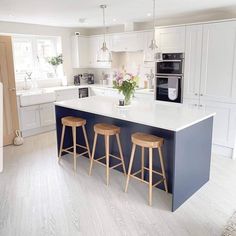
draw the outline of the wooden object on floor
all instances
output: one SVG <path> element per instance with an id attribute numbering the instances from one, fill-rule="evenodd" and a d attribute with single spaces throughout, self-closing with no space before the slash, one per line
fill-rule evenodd
<path id="1" fill-rule="evenodd" d="M 153 135 L 142 133 L 134 133 L 131 138 L 133 143 L 130 162 L 128 172 L 125 189 L 125 192 L 127 192 L 130 177 L 132 177 L 140 181 L 149 185 L 149 204 L 151 207 L 152 203 L 152 188 L 158 185 L 163 182 L 164 182 L 165 191 L 168 192 L 166 177 L 165 173 L 164 162 L 163 158 L 162 151 L 161 149 L 164 143 L 164 139 Z M 137 145 L 141 147 L 142 148 L 141 155 L 141 170 L 135 172 L 135 173 L 131 174 L 132 168 L 136 147 Z M 161 172 L 160 172 L 153 170 L 152 161 L 153 163 L 153 149 L 154 149 L 157 148 L 158 150 L 160 160 L 161 168 Z M 149 149 L 149 168 L 144 167 L 144 151 L 145 147 Z M 163 178 L 153 185 L 152 176 L 153 173 L 157 174 L 163 177 Z M 149 171 L 149 181 L 144 180 L 144 173 L 145 169 Z M 136 176 L 141 173 L 141 178 L 140 178 Z"/>
<path id="2" fill-rule="evenodd" d="M 114 125 L 109 124 L 99 123 L 94 126 L 94 131 L 95 133 L 93 147 L 92 153 L 92 157 L 90 163 L 89 175 L 91 175 L 93 164 L 94 161 L 106 167 L 106 180 L 107 186 L 109 183 L 109 169 L 113 169 L 121 165 L 122 165 L 123 170 L 125 175 L 126 175 L 126 173 L 123 155 L 119 134 L 120 132 L 120 128 Z M 95 152 L 98 134 L 104 136 L 105 144 L 105 156 L 99 157 L 101 158 L 94 159 Z M 114 135 L 116 136 L 120 157 L 118 157 L 109 153 L 110 144 L 109 146 L 110 139 L 109 141 L 110 136 L 112 136 Z M 110 157 L 112 157 L 120 161 L 121 162 L 117 164 L 111 167 L 110 168 L 109 161 Z M 103 159 L 106 158 L 106 164 L 102 163 L 101 160 Z"/>
<path id="3" fill-rule="evenodd" d="M 65 153 L 73 154 L 74 162 L 74 169 L 76 172 L 76 160 L 78 156 L 81 156 L 87 154 L 89 155 L 89 158 L 91 158 L 90 148 L 89 147 L 87 135 L 85 127 L 86 123 L 86 120 L 78 117 L 77 117 L 68 116 L 61 119 L 62 125 L 62 132 L 60 148 L 58 162 L 60 162 L 61 158 L 62 152 L 67 152 Z M 73 146 L 63 149 L 64 138 L 65 132 L 66 127 L 70 127 L 72 128 L 73 142 Z M 78 127 L 82 127 L 84 137 L 86 145 L 86 146 L 81 145 L 76 143 L 76 128 Z M 82 153 L 78 154 L 76 150 L 77 148 L 78 147 L 82 148 L 86 150 Z M 69 150 L 73 148 L 73 152 L 72 152 Z"/>
<path id="4" fill-rule="evenodd" d="M 12 144 L 15 136 L 15 131 L 19 129 L 18 113 L 17 108 L 16 91 L 14 71 L 13 57 L 11 37 L 9 36 L 0 36 L 0 81 L 3 85 L 3 145 L 7 145 Z"/>

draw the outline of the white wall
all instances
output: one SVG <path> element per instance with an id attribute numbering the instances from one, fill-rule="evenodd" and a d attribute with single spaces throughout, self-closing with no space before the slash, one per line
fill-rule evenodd
<path id="1" fill-rule="evenodd" d="M 56 36 L 60 36 L 62 41 L 62 52 L 64 59 L 63 68 L 64 66 L 64 72 L 68 79 L 69 84 L 71 84 L 73 80 L 72 79 L 74 74 L 71 65 L 71 36 L 75 31 L 79 31 L 83 34 L 87 34 L 85 29 L 78 29 L 68 28 L 58 27 L 46 26 L 29 24 L 19 23 L 4 22 L 0 22 L 0 34 L 4 34 L 8 35 L 15 34 L 26 34 L 37 35 Z M 49 84 L 52 86 L 55 84 Z"/>

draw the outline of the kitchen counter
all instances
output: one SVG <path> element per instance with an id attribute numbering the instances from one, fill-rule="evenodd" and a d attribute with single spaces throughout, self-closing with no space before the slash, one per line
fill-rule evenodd
<path id="1" fill-rule="evenodd" d="M 71 116 L 80 117 L 86 119 L 86 127 L 90 148 L 92 147 L 94 135 L 94 125 L 98 123 L 109 123 L 121 127 L 121 142 L 123 150 L 125 166 L 128 169 L 132 144 L 131 141 L 131 135 L 136 132 L 143 132 L 159 136 L 164 139 L 164 145 L 163 150 L 165 162 L 165 167 L 167 178 L 168 190 L 172 198 L 172 211 L 176 210 L 200 188 L 209 181 L 211 157 L 212 135 L 213 121 L 214 113 L 210 113 L 188 108 L 184 105 L 152 101 L 146 103 L 134 100 L 131 106 L 126 108 L 120 108 L 116 106 L 118 99 L 116 98 L 101 96 L 96 96 L 80 99 L 58 102 L 55 103 L 58 151 L 59 150 L 62 128 L 61 119 L 66 116 Z M 98 147 L 94 157 L 99 157 L 104 155 L 104 139 L 98 138 Z M 141 152 L 138 147 L 136 157 L 134 160 L 134 171 L 140 169 L 140 160 Z M 65 139 L 64 148 L 72 146 L 72 141 L 71 132 L 67 131 L 65 135 Z M 155 150 L 153 161 L 153 168 L 160 172 L 160 164 L 157 153 Z M 112 137 L 111 140 L 111 153 L 118 154 L 117 144 L 116 146 Z M 77 132 L 77 140 L 80 140 L 81 144 L 85 145 L 82 132 Z M 146 151 L 145 162 L 146 166 L 148 163 L 148 157 Z M 155 174 L 154 176 L 153 183 L 159 180 Z M 159 185 L 158 188 L 163 189 L 164 185 Z M 115 162 L 111 159 L 110 162 L 112 166 Z M 144 175 L 145 180 L 148 180 L 148 175 Z M 123 172 L 119 167 L 116 170 Z M 83 151 L 78 148 L 78 151 Z"/>
<path id="2" fill-rule="evenodd" d="M 118 91 L 112 87 L 108 85 L 94 84 L 84 84 L 82 85 L 74 86 L 76 85 L 64 86 L 51 87 L 43 88 L 38 88 L 26 90 L 17 90 L 16 94 L 17 96 L 34 94 L 38 93 L 44 93 L 55 92 L 55 91 L 71 89 L 78 88 L 87 88 L 85 87 L 93 88 L 97 88 L 102 89 Z M 136 93 L 153 94 L 154 94 L 154 90 L 152 90 L 141 88 L 137 88 L 135 92 Z"/>
<path id="3" fill-rule="evenodd" d="M 79 100 L 71 100 L 59 102 L 55 103 L 56 105 L 81 111 L 93 113 L 106 116 L 113 118 L 124 120 L 146 125 L 160 128 L 172 131 L 179 131 L 197 123 L 203 120 L 214 116 L 214 113 L 205 112 L 200 110 L 195 109 L 191 109 L 182 104 L 168 103 L 155 101 L 150 103 L 139 101 L 133 100 L 132 105 L 126 108 L 124 107 L 117 107 L 118 99 L 110 97 L 102 96 L 94 96 L 92 97 L 86 98 Z"/>

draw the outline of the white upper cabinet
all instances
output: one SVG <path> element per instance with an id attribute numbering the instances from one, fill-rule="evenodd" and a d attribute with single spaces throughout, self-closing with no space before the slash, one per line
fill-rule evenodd
<path id="1" fill-rule="evenodd" d="M 200 81 L 201 75 L 201 67 L 202 45 L 202 25 L 195 25 L 193 26 L 187 26 L 186 29 L 186 40 L 185 55 L 184 84 L 184 98 L 192 99 L 193 98 L 199 98 Z"/>
<path id="2" fill-rule="evenodd" d="M 72 67 L 75 68 L 88 68 L 89 66 L 89 57 L 88 53 L 89 49 L 89 44 L 88 37 L 82 36 L 72 36 Z"/>
<path id="3" fill-rule="evenodd" d="M 203 25 L 203 42 L 202 57 L 201 80 L 201 87 L 200 92 L 205 98 L 222 102 L 236 102 L 236 57 L 236 24 L 235 20 L 230 22 L 226 22 L 207 24 Z"/>
<path id="4" fill-rule="evenodd" d="M 156 28 L 156 38 L 158 46 L 159 48 L 160 46 L 161 51 L 165 53 L 169 53 L 174 52 L 174 53 L 179 52 L 184 52 L 185 50 L 185 26 L 180 26 L 178 27 L 174 27 L 160 28 Z"/>
<path id="5" fill-rule="evenodd" d="M 143 38 L 143 33 L 141 32 L 133 32 L 131 33 L 115 34 L 111 36 L 112 38 L 112 51 L 116 52 L 139 51 L 143 50 L 144 49 Z"/>

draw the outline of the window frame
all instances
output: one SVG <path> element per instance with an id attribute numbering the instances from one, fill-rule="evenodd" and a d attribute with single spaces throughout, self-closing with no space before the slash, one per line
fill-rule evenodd
<path id="1" fill-rule="evenodd" d="M 14 46 L 14 42 L 18 42 L 29 41 L 31 42 L 32 51 L 33 65 L 33 71 L 34 75 L 32 76 L 32 80 L 33 82 L 42 81 L 55 81 L 62 80 L 62 78 L 64 74 L 63 70 L 63 66 L 62 64 L 62 69 L 60 74 L 56 77 L 50 78 L 46 77 L 41 77 L 40 74 L 39 64 L 38 59 L 38 55 L 37 44 L 38 40 L 48 40 L 52 41 L 53 45 L 53 49 L 55 53 L 54 57 L 55 56 L 58 55 L 62 53 L 62 47 L 61 38 L 60 36 L 56 36 L 32 35 L 15 35 L 13 36 L 12 37 L 12 44 L 13 50 L 14 66 L 15 64 L 15 57 Z M 15 69 L 14 68 L 15 76 L 15 80 L 16 82 L 20 82 L 24 81 L 23 75 L 19 75 L 22 73 L 17 73 Z"/>

